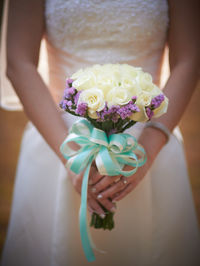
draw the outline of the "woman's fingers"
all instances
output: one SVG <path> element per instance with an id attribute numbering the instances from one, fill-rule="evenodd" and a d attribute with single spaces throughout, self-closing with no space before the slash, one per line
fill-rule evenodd
<path id="1" fill-rule="evenodd" d="M 97 166 L 93 164 L 91 167 L 89 178 L 88 183 L 90 185 L 92 185 L 98 182 L 102 177 L 102 176 L 98 171 L 96 167 Z"/>
<path id="2" fill-rule="evenodd" d="M 98 182 L 90 187 L 91 192 L 95 193 L 93 194 L 98 194 L 100 192 L 104 190 L 115 181 L 120 178 L 118 177 L 120 176 L 103 176 Z"/>
<path id="3" fill-rule="evenodd" d="M 113 195 L 119 192 L 124 189 L 127 185 L 128 181 L 126 178 L 121 178 L 116 182 L 115 182 L 111 185 L 102 191 L 97 195 L 97 199 L 101 199 L 112 198 Z"/>
<path id="4" fill-rule="evenodd" d="M 90 212 L 94 212 L 99 214 L 102 218 L 105 217 L 105 213 L 99 203 L 105 207 L 108 210 L 112 212 L 116 211 L 115 210 L 115 204 L 110 201 L 112 200 L 106 199 L 107 198 L 101 200 L 96 198 L 97 194 L 91 192 L 90 188 L 89 187 L 88 194 L 88 208 Z M 77 175 L 70 171 L 69 172 L 70 178 L 75 189 L 79 194 L 81 194 L 81 190 L 82 182 L 83 175 L 81 174 Z M 97 171 L 95 167 L 92 167 L 92 168 L 90 172 L 90 178 L 92 178 L 92 181 L 95 182 L 99 180 L 103 179 L 106 177 L 102 177 Z M 107 179 L 103 181 L 103 186 L 99 186 L 99 189 L 105 185 L 107 186 L 108 182 L 106 181 Z"/>
<path id="5" fill-rule="evenodd" d="M 141 178 L 136 178 L 130 182 L 124 189 L 118 192 L 114 195 L 112 196 L 112 200 L 113 202 L 121 200 L 123 198 L 133 190 L 138 184 L 141 180 Z"/>
<path id="6" fill-rule="evenodd" d="M 88 205 L 92 211 L 100 215 L 101 218 L 105 218 L 105 214 L 104 210 L 100 207 L 99 203 L 92 197 L 89 196 L 88 199 Z"/>
<path id="7" fill-rule="evenodd" d="M 115 202 L 122 199 L 123 198 L 133 190 L 133 188 L 132 183 L 131 183 L 127 185 L 124 189 L 119 192 L 118 192 L 115 194 L 114 195 L 112 198 L 112 202 Z"/>
<path id="8" fill-rule="evenodd" d="M 92 212 L 98 213 L 102 218 L 104 218 L 106 213 L 95 199 L 89 196 L 88 203 L 88 208 L 91 214 L 92 214 Z M 116 204 L 110 200 L 108 199 L 102 199 L 104 200 L 99 200 L 99 201 L 106 209 L 107 210 L 111 212 L 115 212 L 116 210 Z"/>
<path id="9" fill-rule="evenodd" d="M 116 210 L 116 204 L 109 199 L 105 198 L 107 199 L 100 199 L 98 200 L 107 210 L 111 212 L 115 212 Z"/>

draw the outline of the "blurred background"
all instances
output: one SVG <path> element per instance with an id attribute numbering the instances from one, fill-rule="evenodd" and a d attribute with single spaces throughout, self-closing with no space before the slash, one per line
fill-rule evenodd
<path id="1" fill-rule="evenodd" d="M 16 168 L 20 147 L 21 140 L 24 128 L 28 120 L 24 112 L 11 112 L 0 109 L 0 254 L 5 240 L 8 223 L 11 207 L 13 190 L 15 179 L 15 174 Z M 195 205 L 200 225 L 200 110 L 199 106 L 200 92 L 200 82 L 199 82 L 188 107 L 184 114 L 180 123 L 180 128 L 183 135 L 185 147 L 185 152 L 188 163 L 188 169 L 190 177 L 190 181 Z M 3 1 L 0 1 L 0 13 L 2 9 Z"/>

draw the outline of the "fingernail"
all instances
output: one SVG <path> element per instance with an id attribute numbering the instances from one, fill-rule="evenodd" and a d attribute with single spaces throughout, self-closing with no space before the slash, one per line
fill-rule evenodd
<path id="1" fill-rule="evenodd" d="M 97 199 L 101 199 L 103 197 L 102 194 L 98 194 Z"/>
<path id="2" fill-rule="evenodd" d="M 116 210 L 115 206 L 114 208 L 113 206 L 111 209 L 111 212 L 115 212 Z"/>
<path id="3" fill-rule="evenodd" d="M 103 220 L 105 218 L 105 214 L 100 214 L 100 216 Z"/>
<path id="4" fill-rule="evenodd" d="M 91 190 L 94 194 L 96 192 L 96 188 L 94 187 L 92 187 Z"/>

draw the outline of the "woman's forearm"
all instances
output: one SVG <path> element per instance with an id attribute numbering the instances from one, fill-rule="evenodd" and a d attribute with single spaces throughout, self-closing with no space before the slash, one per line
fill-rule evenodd
<path id="1" fill-rule="evenodd" d="M 64 163 L 64 160 L 59 150 L 59 146 L 65 138 L 67 134 L 68 130 L 55 103 L 52 98 L 46 86 L 34 65 L 30 63 L 21 62 L 11 66 L 8 65 L 7 70 L 7 75 L 14 87 L 24 107 L 24 110 L 28 117 L 36 127 L 41 134 L 50 146 Z"/>
<path id="2" fill-rule="evenodd" d="M 198 66 L 197 62 L 183 62 L 178 64 L 172 69 L 170 77 L 164 89 L 164 93 L 166 94 L 169 99 L 169 104 L 167 113 L 160 118 L 155 120 L 159 121 L 163 123 L 172 131 L 179 122 L 183 114 L 187 107 L 196 86 L 198 79 Z"/>
<path id="3" fill-rule="evenodd" d="M 172 69 L 171 74 L 167 83 L 164 89 L 164 92 L 169 99 L 169 104 L 167 113 L 161 117 L 154 120 L 162 123 L 171 131 L 176 127 L 180 120 L 191 98 L 193 92 L 196 86 L 198 79 L 198 62 L 183 62 L 178 64 Z M 147 154 L 153 161 L 160 150 L 164 146 L 166 142 L 166 138 L 161 131 L 154 128 L 145 128 L 140 138 L 139 142 L 146 148 Z"/>

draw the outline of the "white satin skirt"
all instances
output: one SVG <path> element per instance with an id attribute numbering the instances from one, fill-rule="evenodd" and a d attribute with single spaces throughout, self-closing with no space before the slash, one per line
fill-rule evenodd
<path id="1" fill-rule="evenodd" d="M 109 231 L 91 229 L 93 240 L 98 248 L 104 250 L 105 254 L 96 252 L 96 262 L 87 262 L 82 249 L 79 231 L 79 217 L 80 197 L 74 189 L 63 165 L 55 154 L 47 144 L 33 125 L 29 121 L 24 132 L 17 170 L 11 215 L 5 244 L 2 256 L 1 266 L 80 266 L 89 265 L 100 266 L 104 265 L 109 266 L 147 266 L 200 266 L 200 235 L 190 184 L 188 177 L 183 147 L 180 139 L 174 132 L 169 142 L 160 152 L 150 170 L 137 187 L 125 198 L 117 203 L 117 210 L 115 216 L 115 230 Z M 141 125 L 132 128 L 131 133 L 139 135 L 141 131 Z M 64 118 L 69 127 L 74 119 L 65 113 Z M 90 220 L 90 214 L 87 219 Z"/>

